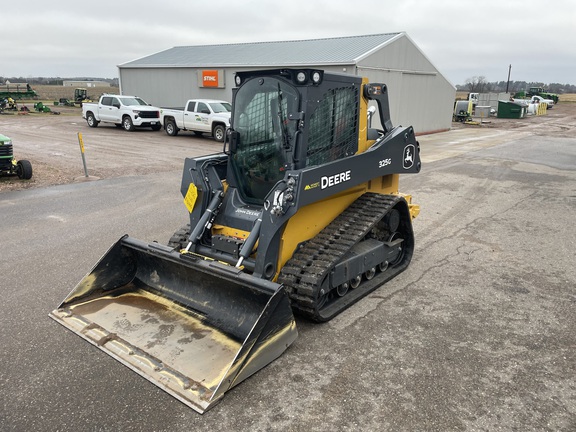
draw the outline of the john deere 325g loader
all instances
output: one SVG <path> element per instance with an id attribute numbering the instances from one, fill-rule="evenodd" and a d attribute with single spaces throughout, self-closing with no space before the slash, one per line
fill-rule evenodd
<path id="1" fill-rule="evenodd" d="M 392 127 L 386 86 L 354 76 L 307 69 L 280 69 L 237 73 L 231 124 L 223 153 L 185 160 L 181 190 L 190 215 L 190 222 L 175 233 L 166 246 L 123 236 L 105 255 L 50 316 L 202 414 L 220 400 L 225 392 L 280 356 L 297 336 L 293 312 L 317 322 L 328 320 L 407 268 L 414 250 L 412 223 L 420 208 L 398 190 L 399 174 L 420 172 L 419 146 L 411 127 Z M 370 127 L 377 117 L 381 128 Z"/>

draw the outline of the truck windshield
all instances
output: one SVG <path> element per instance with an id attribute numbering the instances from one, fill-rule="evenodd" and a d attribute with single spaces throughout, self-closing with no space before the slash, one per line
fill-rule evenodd
<path id="1" fill-rule="evenodd" d="M 277 181 L 283 178 L 286 167 L 290 161 L 286 161 L 287 153 L 283 150 L 293 145 L 297 122 L 288 120 L 290 113 L 297 112 L 299 107 L 299 93 L 295 88 L 285 82 L 273 77 L 259 77 L 246 82 L 236 93 L 232 124 L 232 128 L 238 135 L 236 152 L 232 156 L 231 164 L 236 176 L 240 194 L 247 202 L 261 205 L 265 198 Z"/>
<path id="2" fill-rule="evenodd" d="M 213 103 L 209 103 L 209 104 L 212 109 L 213 113 L 218 113 L 231 112 L 231 104 L 230 104 L 226 102 L 219 103 L 221 102 L 215 102 Z"/>
<path id="3" fill-rule="evenodd" d="M 121 101 L 123 105 L 130 106 L 144 105 L 144 106 L 148 105 L 146 102 L 139 98 L 135 97 L 123 97 L 118 99 L 122 100 Z"/>

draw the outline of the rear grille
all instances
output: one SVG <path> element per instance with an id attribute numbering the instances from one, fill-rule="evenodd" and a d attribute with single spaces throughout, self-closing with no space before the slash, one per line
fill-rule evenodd
<path id="1" fill-rule="evenodd" d="M 12 144 L 2 144 L 4 145 L 0 145 L 0 157 L 3 158 L 9 158 L 11 159 L 13 155 Z"/>
<path id="2" fill-rule="evenodd" d="M 160 117 L 159 112 L 160 111 L 141 111 L 138 115 L 142 118 L 152 118 L 157 119 Z"/>

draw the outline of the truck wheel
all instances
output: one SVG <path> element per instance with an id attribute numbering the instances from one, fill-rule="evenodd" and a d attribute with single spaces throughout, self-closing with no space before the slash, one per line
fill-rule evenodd
<path id="1" fill-rule="evenodd" d="M 161 125 L 159 124 L 155 124 L 157 125 L 152 125 L 151 128 L 153 131 L 157 131 L 161 129 Z"/>
<path id="2" fill-rule="evenodd" d="M 88 125 L 91 127 L 97 127 L 99 123 L 92 112 L 88 112 L 86 116 L 86 120 Z"/>
<path id="3" fill-rule="evenodd" d="M 216 125 L 214 128 L 213 132 L 213 136 L 215 140 L 219 142 L 223 142 L 225 137 L 225 127 L 222 125 Z"/>
<path id="4" fill-rule="evenodd" d="M 21 160 L 17 162 L 17 174 L 20 179 L 28 180 L 31 179 L 33 172 L 31 163 L 27 160 Z"/>
<path id="5" fill-rule="evenodd" d="M 135 128 L 133 124 L 132 119 L 128 116 L 124 116 L 123 120 L 122 121 L 122 125 L 125 131 L 134 131 Z"/>
<path id="6" fill-rule="evenodd" d="M 174 121 L 172 120 L 168 120 L 165 125 L 165 129 L 166 133 L 170 136 L 176 136 L 178 133 L 178 129 Z"/>

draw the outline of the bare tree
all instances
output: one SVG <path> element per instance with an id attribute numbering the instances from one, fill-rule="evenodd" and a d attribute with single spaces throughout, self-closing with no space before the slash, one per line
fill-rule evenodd
<path id="1" fill-rule="evenodd" d="M 485 76 L 474 76 L 474 77 L 466 79 L 466 81 L 465 82 L 469 92 L 476 92 L 480 93 L 484 92 L 489 89 L 488 88 L 488 83 Z"/>
<path id="2" fill-rule="evenodd" d="M 559 94 L 568 93 L 576 93 L 576 85 L 569 84 L 553 83 L 546 85 L 538 82 L 516 81 L 510 81 L 509 86 L 509 91 L 512 93 L 527 89 L 534 86 L 543 87 L 550 92 Z M 473 92 L 487 92 L 491 91 L 500 92 L 504 92 L 506 88 L 507 82 L 505 81 L 500 81 L 498 82 L 487 82 L 483 90 L 478 91 L 474 90 Z M 471 91 L 470 88 L 477 88 L 478 77 L 467 79 L 466 84 L 455 85 L 458 91 Z M 471 87 L 472 84 L 475 87 Z"/>

